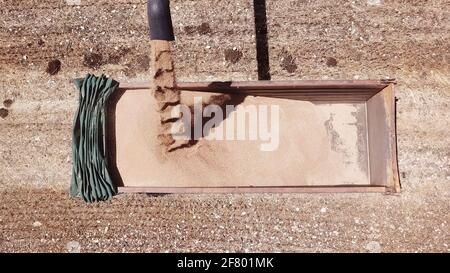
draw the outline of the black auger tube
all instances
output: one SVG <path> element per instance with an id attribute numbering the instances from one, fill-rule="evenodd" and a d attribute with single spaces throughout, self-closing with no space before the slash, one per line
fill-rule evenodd
<path id="1" fill-rule="evenodd" d="M 150 40 L 157 40 L 174 41 L 174 35 L 172 22 L 171 17 L 170 9 L 169 0 L 148 0 L 147 9 L 149 26 L 150 30 Z"/>

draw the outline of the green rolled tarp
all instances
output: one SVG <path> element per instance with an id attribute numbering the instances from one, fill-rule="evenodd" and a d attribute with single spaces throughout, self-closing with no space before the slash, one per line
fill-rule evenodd
<path id="1" fill-rule="evenodd" d="M 118 88 L 119 83 L 103 75 L 99 77 L 89 74 L 83 79 L 78 79 L 74 81 L 79 91 L 79 107 L 76 113 L 73 127 L 72 152 L 73 169 L 70 190 L 70 195 L 73 197 L 81 196 L 85 201 L 89 203 L 108 200 L 117 193 L 109 172 L 107 159 L 105 154 L 106 150 L 105 136 L 106 126 L 106 107 L 109 96 Z"/>

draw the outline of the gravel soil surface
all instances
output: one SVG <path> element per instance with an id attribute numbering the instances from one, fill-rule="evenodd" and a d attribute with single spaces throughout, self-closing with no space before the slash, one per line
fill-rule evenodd
<path id="1" fill-rule="evenodd" d="M 146 1 L 140 0 L 64 0 L 0 1 L 0 252 L 54 252 L 191 251 L 394 252 L 450 252 L 450 52 L 450 4 L 449 0 L 307 1 L 287 0 L 281 1 L 267 0 L 270 72 L 273 80 L 306 79 L 366 79 L 397 78 L 397 116 L 399 161 L 403 190 L 399 195 L 368 194 L 204 195 L 176 195 L 154 196 L 132 194 L 120 195 L 109 202 L 90 205 L 68 197 L 71 168 L 71 128 L 78 97 L 72 79 L 91 73 L 105 73 L 120 81 L 150 80 L 150 51 L 146 17 Z M 257 80 L 253 1 L 245 0 L 171 0 L 176 41 L 174 47 L 177 79 L 181 81 L 222 80 Z"/>

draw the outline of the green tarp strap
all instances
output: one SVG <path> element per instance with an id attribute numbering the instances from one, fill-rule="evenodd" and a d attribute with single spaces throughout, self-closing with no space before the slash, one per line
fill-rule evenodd
<path id="1" fill-rule="evenodd" d="M 72 179 L 70 189 L 70 195 L 73 197 L 80 196 L 87 202 L 105 201 L 109 199 L 117 193 L 108 170 L 108 163 L 105 154 L 106 149 L 105 142 L 105 123 L 106 105 L 108 98 L 117 88 L 119 83 L 103 75 L 99 77 L 89 74 L 83 79 L 79 79 L 75 80 L 75 84 L 79 90 L 79 107 L 75 117 L 73 131 L 72 156 L 73 164 Z"/>

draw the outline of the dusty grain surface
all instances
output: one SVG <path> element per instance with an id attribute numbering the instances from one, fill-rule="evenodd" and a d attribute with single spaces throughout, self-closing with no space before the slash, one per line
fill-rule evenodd
<path id="1" fill-rule="evenodd" d="M 0 0 L 0 131 L 0 251 L 149 251 L 345 251 L 364 252 L 369 251 L 450 252 L 450 77 L 449 72 L 450 2 L 442 0 L 422 1 L 383 0 L 377 1 L 267 1 L 271 79 L 364 79 L 397 78 L 399 162 L 404 192 L 395 196 L 372 194 L 312 195 L 169 195 L 163 196 L 121 195 L 106 203 L 88 205 L 69 198 L 67 192 L 71 169 L 71 127 L 78 96 L 70 80 L 90 72 L 109 74 L 120 81 L 149 79 L 149 48 L 144 0 L 97 1 L 81 0 L 81 5 L 68 5 L 75 1 L 37 0 L 18 1 Z M 252 1 L 197 0 L 171 0 L 177 40 L 175 46 L 177 78 L 184 81 L 211 80 L 257 80 Z"/>

